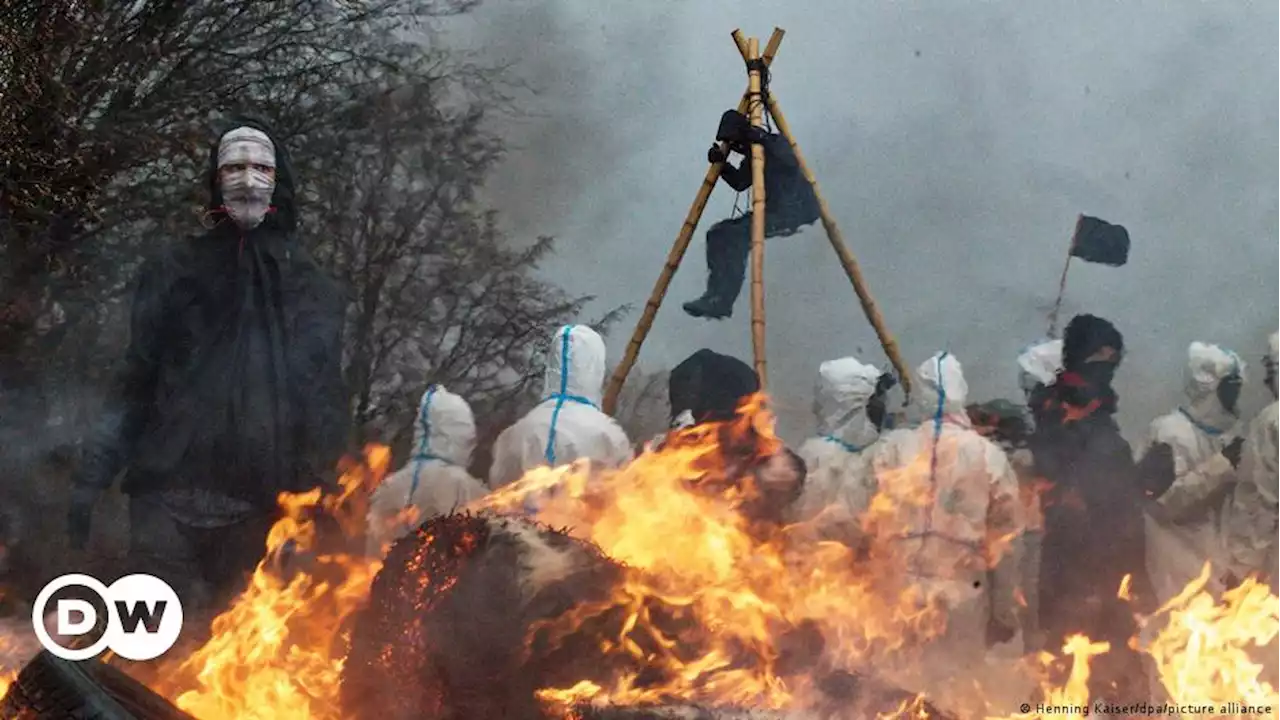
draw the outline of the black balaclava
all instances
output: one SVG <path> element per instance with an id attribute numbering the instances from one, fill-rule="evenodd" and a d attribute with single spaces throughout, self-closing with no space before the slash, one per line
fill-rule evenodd
<path id="1" fill-rule="evenodd" d="M 1094 387 L 1109 389 L 1123 354 L 1123 336 L 1108 320 L 1088 314 L 1074 316 L 1066 328 L 1063 339 L 1063 371 L 1077 374 Z M 1112 360 L 1089 362 L 1090 357 L 1105 347 L 1116 351 Z"/>
<path id="2" fill-rule="evenodd" d="M 706 349 L 701 349 L 674 367 L 669 376 L 669 400 L 673 416 L 688 410 L 697 423 L 732 420 L 740 402 L 760 389 L 759 379 L 754 370 L 741 360 Z"/>
<path id="3" fill-rule="evenodd" d="M 1216 389 L 1217 398 L 1223 409 L 1233 415 L 1238 415 L 1238 402 L 1243 386 L 1243 379 L 1239 373 L 1233 373 L 1220 381 Z"/>
<path id="4" fill-rule="evenodd" d="M 885 373 L 880 376 L 873 394 L 866 406 L 867 417 L 879 432 L 883 430 L 885 422 L 888 416 L 886 401 L 887 394 L 897 383 L 897 378 L 891 373 Z"/>

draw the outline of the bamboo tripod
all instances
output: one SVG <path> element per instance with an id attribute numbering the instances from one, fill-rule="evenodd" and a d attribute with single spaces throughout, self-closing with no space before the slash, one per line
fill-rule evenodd
<path id="1" fill-rule="evenodd" d="M 856 259 L 849 250 L 811 171 L 772 92 L 763 93 L 760 65 L 768 68 L 776 56 L 785 31 L 776 27 L 761 54 L 758 38 L 745 38 L 739 29 L 732 32 L 732 38 L 748 69 L 748 87 L 737 108 L 739 112 L 748 113 L 753 126 L 762 127 L 766 109 L 779 132 L 789 143 L 804 175 L 815 193 L 824 230 L 852 285 L 867 319 L 871 323 L 886 354 L 897 371 L 905 393 L 910 394 L 911 380 L 896 343 L 885 327 L 883 319 L 867 288 Z M 671 281 L 683 258 L 712 192 L 719 180 L 722 163 L 711 163 L 667 258 L 621 360 L 610 379 L 603 401 L 603 411 L 613 415 L 621 391 L 651 327 Z M 763 389 L 766 385 L 765 320 L 763 277 L 765 217 L 764 152 L 759 143 L 752 145 L 751 298 L 751 321 L 754 364 Z"/>

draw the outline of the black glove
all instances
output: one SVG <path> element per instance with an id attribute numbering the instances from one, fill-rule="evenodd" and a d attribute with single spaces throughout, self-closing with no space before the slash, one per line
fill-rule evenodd
<path id="1" fill-rule="evenodd" d="M 714 143 L 709 149 L 707 155 L 708 162 L 713 164 L 724 163 L 727 159 L 727 155 L 718 143 Z"/>
<path id="2" fill-rule="evenodd" d="M 75 550 L 80 550 L 85 547 L 90 533 L 93 511 L 99 492 L 93 489 L 82 486 L 73 486 L 69 505 L 67 530 L 69 546 Z"/>
<path id="3" fill-rule="evenodd" d="M 1244 441 L 1244 437 L 1237 437 L 1220 452 L 1231 464 L 1233 468 L 1238 468 L 1241 460 Z"/>
<path id="4" fill-rule="evenodd" d="M 1154 499 L 1158 498 L 1166 492 L 1176 479 L 1176 470 L 1174 454 L 1171 446 L 1165 443 L 1156 443 L 1150 447 L 1137 468 L 1142 490 L 1149 497 Z"/>

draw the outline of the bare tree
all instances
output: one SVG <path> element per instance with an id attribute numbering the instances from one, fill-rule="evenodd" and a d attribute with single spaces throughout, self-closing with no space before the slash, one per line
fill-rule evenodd
<path id="1" fill-rule="evenodd" d="M 503 143 L 486 129 L 484 120 L 491 98 L 473 99 L 453 74 L 419 72 L 408 82 L 396 74 L 331 100 L 341 124 L 330 128 L 322 142 L 312 142 L 310 230 L 318 239 L 317 257 L 351 291 L 345 364 L 356 426 L 365 434 L 402 442 L 410 435 L 416 402 L 428 383 L 442 383 L 472 402 L 486 432 L 528 405 L 537 389 L 548 328 L 573 320 L 590 297 L 574 298 L 534 276 L 539 264 L 553 249 L 552 239 L 543 237 L 520 249 L 501 234 L 493 211 L 477 203 L 477 192 L 502 155 Z"/>
<path id="2" fill-rule="evenodd" d="M 210 119 L 234 109 L 257 107 L 280 121 L 283 138 L 315 132 L 328 121 L 319 101 L 335 86 L 349 88 L 441 53 L 404 39 L 417 24 L 470 10 L 479 0 L 369 0 L 357 3 L 328 0 L 287 0 L 269 3 L 246 0 L 95 2 L 87 0 L 0 0 L 0 385 L 9 391 L 32 385 L 58 347 L 36 333 L 38 322 L 59 301 L 73 326 L 83 313 L 96 313 L 99 285 L 85 292 L 91 270 L 130 270 L 140 240 L 152 239 L 172 214 L 175 187 L 187 197 L 187 210 L 198 203 L 199 183 L 183 183 L 199 174 Z"/>

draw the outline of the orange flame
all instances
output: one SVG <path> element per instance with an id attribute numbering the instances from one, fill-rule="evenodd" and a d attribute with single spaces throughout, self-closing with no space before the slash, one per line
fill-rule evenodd
<path id="1" fill-rule="evenodd" d="M 267 556 L 254 572 L 250 586 L 230 608 L 213 621 L 213 638 L 190 656 L 161 672 L 152 687 L 201 720 L 232 718 L 243 720 L 341 720 L 337 699 L 337 686 L 342 665 L 344 622 L 363 602 L 380 563 L 353 553 L 323 552 L 314 515 L 317 510 L 336 520 L 346 538 L 361 536 L 367 489 L 385 475 L 391 457 L 388 447 L 370 446 L 365 451 L 365 464 L 350 467 L 340 478 L 340 492 L 325 496 L 318 490 L 300 494 L 283 494 L 279 501 L 286 514 L 269 532 Z M 286 548 L 291 542 L 299 553 L 315 553 L 306 571 L 283 577 L 273 563 Z"/>
<path id="2" fill-rule="evenodd" d="M 625 673 L 606 682 L 572 682 L 538 691 L 549 712 L 566 716 L 569 707 L 580 704 L 680 701 L 792 710 L 810 708 L 820 694 L 813 681 L 821 669 L 873 669 L 872 675 L 908 678 L 924 643 L 946 629 L 946 610 L 923 599 L 881 552 L 862 557 L 846 546 L 756 518 L 761 500 L 779 492 L 764 469 L 781 447 L 762 396 L 756 396 L 733 423 L 679 430 L 619 471 L 602 471 L 583 464 L 539 470 L 471 505 L 470 510 L 535 513 L 537 519 L 591 541 L 626 568 L 606 602 L 582 605 L 534 630 L 554 641 L 604 613 L 623 613 L 627 620 L 614 635 L 602 639 L 601 652 L 634 657 L 662 681 L 656 683 Z M 384 447 L 370 447 L 366 465 L 345 472 L 338 495 L 326 497 L 317 492 L 281 497 L 287 516 L 271 530 L 267 560 L 260 564 L 247 591 L 214 624 L 214 638 L 190 656 L 166 669 L 152 685 L 198 719 L 343 720 L 336 693 L 345 652 L 344 623 L 364 601 L 379 563 L 354 552 L 318 552 L 320 539 L 312 514 L 318 509 L 331 516 L 353 539 L 363 531 L 361 497 L 385 474 L 390 455 Z M 1156 615 L 1166 623 L 1146 650 L 1156 661 L 1165 690 L 1178 702 L 1214 700 L 1279 705 L 1254 651 L 1277 638 L 1277 597 L 1251 580 L 1216 601 L 1203 590 L 1207 573 Z M 932 499 L 918 481 L 927 458 L 879 478 L 882 490 L 866 514 L 867 529 L 893 527 Z M 1090 661 L 1110 648 L 1080 635 L 1067 640 L 1060 658 L 1046 653 L 1032 661 L 1042 669 L 1069 659 L 1071 670 L 1063 683 L 1041 688 L 1044 706 L 1086 706 Z M 283 579 L 270 561 L 289 543 L 316 554 L 310 567 Z M 791 640 L 798 628 L 816 628 L 825 641 L 798 664 Z M 926 697 L 916 696 L 883 717 L 927 718 Z M 687 620 L 677 631 L 654 616 L 654 607 Z M 996 557 L 1010 538 L 988 538 Z M 1035 711 L 1006 717 L 1040 717 Z"/>
<path id="3" fill-rule="evenodd" d="M 826 641 L 814 663 L 831 668 L 859 668 L 874 658 L 879 667 L 889 668 L 897 655 L 906 667 L 918 642 L 941 633 L 946 624 L 943 612 L 875 559 L 859 561 L 848 547 L 833 542 L 795 543 L 789 528 L 753 522 L 748 509 L 767 488 L 741 480 L 747 468 L 769 462 L 781 448 L 762 395 L 749 400 L 738 419 L 723 426 L 695 427 L 675 432 L 662 449 L 645 453 L 620 471 L 594 472 L 584 466 L 538 470 L 474 504 L 472 509 L 512 511 L 537 505 L 536 519 L 591 541 L 628 569 L 608 602 L 579 607 L 540 629 L 560 638 L 608 612 L 626 611 L 623 633 L 606 641 L 605 652 L 630 654 L 644 665 L 646 675 L 667 678 L 656 684 L 625 673 L 606 687 L 590 682 L 542 690 L 538 696 L 560 712 L 584 702 L 632 705 L 679 699 L 777 710 L 804 704 L 815 688 L 807 687 L 807 673 L 785 673 L 787 636 L 794 629 L 814 625 Z M 702 629 L 696 654 L 689 654 L 689 639 L 663 629 L 649 611 L 654 602 L 695 620 Z M 889 523 L 904 499 L 877 497 L 869 514 Z"/>

